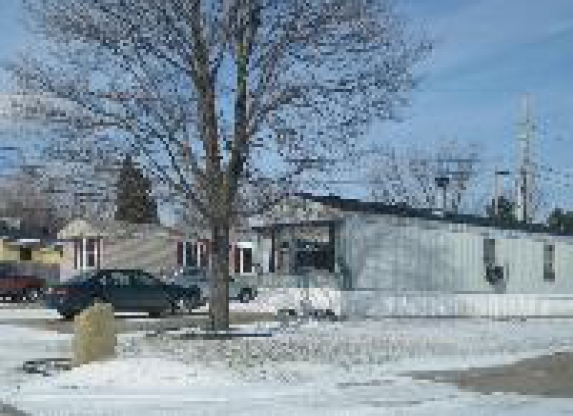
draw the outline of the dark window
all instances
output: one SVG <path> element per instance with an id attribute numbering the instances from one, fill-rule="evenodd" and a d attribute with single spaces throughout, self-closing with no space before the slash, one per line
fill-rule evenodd
<path id="1" fill-rule="evenodd" d="M 252 253 L 252 249 L 250 248 L 243 248 L 243 273 L 252 273 L 253 264 Z"/>
<path id="2" fill-rule="evenodd" d="M 200 249 L 200 262 L 199 267 L 203 268 L 207 268 L 209 264 L 209 258 L 208 247 L 207 243 L 204 243 L 199 245 Z"/>
<path id="3" fill-rule="evenodd" d="M 326 270 L 330 271 L 333 270 L 334 262 L 333 252 L 329 243 L 299 240 L 297 243 L 296 260 L 296 269 L 309 269 Z"/>
<path id="4" fill-rule="evenodd" d="M 177 265 L 182 266 L 183 266 L 183 261 L 184 243 L 182 242 L 177 242 L 177 247 L 176 251 L 177 255 Z"/>
<path id="5" fill-rule="evenodd" d="M 241 249 L 237 247 L 234 247 L 233 250 L 233 260 L 234 265 L 233 272 L 236 273 L 241 273 L 240 266 L 240 259 Z"/>
<path id="6" fill-rule="evenodd" d="M 28 247 L 21 247 L 20 250 L 20 260 L 23 261 L 31 261 L 32 259 L 32 249 Z"/>
<path id="7" fill-rule="evenodd" d="M 547 243 L 544 247 L 544 280 L 552 282 L 555 281 L 555 246 Z"/>
<path id="8" fill-rule="evenodd" d="M 484 260 L 484 265 L 489 266 L 495 265 L 496 260 L 495 245 L 495 239 L 487 238 L 485 239 L 484 240 L 483 252 Z"/>
<path id="9" fill-rule="evenodd" d="M 86 242 L 86 267 L 95 267 L 96 265 L 96 254 L 97 240 L 95 239 L 87 239 Z"/>
<path id="10" fill-rule="evenodd" d="M 196 244 L 191 243 L 186 241 L 185 246 L 185 265 L 188 266 L 197 266 L 196 249 Z"/>

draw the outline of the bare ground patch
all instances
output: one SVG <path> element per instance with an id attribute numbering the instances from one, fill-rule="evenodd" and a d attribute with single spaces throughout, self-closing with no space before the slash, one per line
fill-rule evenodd
<path id="1" fill-rule="evenodd" d="M 414 374 L 414 378 L 454 384 L 462 389 L 487 394 L 499 392 L 555 398 L 573 398 L 573 352 L 561 352 L 530 359 L 526 359 L 513 364 L 494 367 L 480 368 L 458 371 L 424 372 Z"/>

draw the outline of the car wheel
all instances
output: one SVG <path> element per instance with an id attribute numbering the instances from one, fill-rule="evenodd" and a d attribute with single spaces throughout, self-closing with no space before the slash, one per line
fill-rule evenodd
<path id="1" fill-rule="evenodd" d="M 200 306 L 200 295 L 196 292 L 192 292 L 191 294 L 182 296 L 177 299 L 174 304 L 174 313 L 180 312 L 184 314 L 189 313 L 194 309 Z"/>
<path id="2" fill-rule="evenodd" d="M 72 312 L 66 312 L 64 313 L 60 313 L 63 319 L 67 321 L 73 320 L 76 314 Z"/>
<path id="3" fill-rule="evenodd" d="M 26 291 L 24 296 L 26 300 L 30 303 L 34 303 L 39 301 L 42 295 L 42 291 L 38 289 L 31 289 L 27 291 Z"/>
<path id="4" fill-rule="evenodd" d="M 201 296 L 200 292 L 193 292 L 190 296 L 189 298 L 192 305 L 192 309 L 194 309 L 199 308 L 202 304 L 201 300 Z"/>
<path id="5" fill-rule="evenodd" d="M 150 318 L 157 319 L 162 317 L 165 315 L 165 311 L 150 311 L 148 314 Z"/>
<path id="6" fill-rule="evenodd" d="M 23 293 L 19 293 L 17 294 L 13 294 L 11 297 L 11 301 L 14 303 L 18 303 L 22 302 L 25 298 Z"/>
<path id="7" fill-rule="evenodd" d="M 250 302 L 253 298 L 251 291 L 248 289 L 244 289 L 240 292 L 239 297 L 239 301 L 242 303 L 246 303 Z"/>

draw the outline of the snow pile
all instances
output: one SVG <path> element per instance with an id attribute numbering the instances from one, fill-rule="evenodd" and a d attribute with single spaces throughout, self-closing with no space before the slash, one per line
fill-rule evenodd
<path id="1" fill-rule="evenodd" d="M 0 343 L 0 402 L 8 396 L 23 383 L 30 379 L 24 372 L 20 369 L 25 361 L 42 358 L 49 358 L 68 357 L 71 340 L 71 336 L 67 334 L 60 334 L 48 331 L 44 331 L 7 325 L 0 325 L 0 329 L 2 336 Z"/>
<path id="2" fill-rule="evenodd" d="M 88 390 L 92 393 L 109 392 L 111 387 L 115 394 L 127 394 L 135 392 L 154 390 L 158 392 L 164 389 L 172 390 L 187 390 L 190 386 L 202 385 L 214 385 L 218 386 L 231 384 L 221 374 L 174 360 L 156 357 L 135 358 L 116 359 L 88 364 L 60 374 L 47 381 L 41 380 L 27 386 L 29 394 L 41 393 L 49 391 L 51 395 L 56 390 L 61 390 L 65 396 L 72 390 L 77 391 Z"/>
<path id="3" fill-rule="evenodd" d="M 329 309 L 339 315 L 341 311 L 341 291 L 328 288 L 311 288 L 307 289 L 287 288 L 260 288 L 256 299 L 248 303 L 243 304 L 234 302 L 230 304 L 230 310 L 237 312 L 258 312 L 275 313 L 281 309 L 291 309 L 300 310 L 302 303 L 307 302 L 317 309 Z"/>
<path id="4" fill-rule="evenodd" d="M 152 357 L 157 355 L 222 371 L 230 371 L 237 377 L 246 382 L 308 383 L 316 379 L 315 370 L 324 375 L 329 367 L 329 379 L 334 369 L 342 370 L 341 379 L 353 376 L 359 379 L 366 377 L 379 377 L 390 374 L 398 375 L 414 371 L 454 369 L 503 364 L 549 352 L 567 349 L 573 344 L 573 336 L 566 321 L 494 322 L 489 321 L 425 320 L 414 321 L 390 320 L 367 322 L 313 322 L 297 327 L 279 328 L 268 323 L 264 328 L 276 332 L 272 338 L 236 338 L 228 340 L 187 340 L 175 339 L 169 336 L 138 340 L 122 350 L 121 354 L 126 357 Z M 253 324 L 242 328 L 247 330 L 258 329 Z"/>
<path id="5" fill-rule="evenodd" d="M 31 307 L 14 309 L 14 305 L 0 305 L 0 323 L 11 323 L 17 320 L 34 320 L 57 319 L 61 319 L 57 311 L 38 307 Z"/>

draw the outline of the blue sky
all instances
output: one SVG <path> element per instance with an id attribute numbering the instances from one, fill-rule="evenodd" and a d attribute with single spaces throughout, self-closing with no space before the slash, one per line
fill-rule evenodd
<path id="1" fill-rule="evenodd" d="M 385 124 L 372 126 L 372 136 L 383 141 L 430 149 L 435 142 L 455 139 L 461 142 L 477 142 L 483 146 L 488 163 L 483 168 L 492 172 L 497 164 L 510 169 L 515 169 L 517 144 L 516 139 L 520 110 L 520 98 L 525 93 L 531 94 L 534 116 L 538 127 L 535 147 L 540 163 L 573 172 L 569 157 L 573 142 L 573 90 L 571 74 L 573 74 L 573 0 L 394 0 L 398 7 L 409 15 L 414 24 L 422 25 L 436 41 L 436 49 L 427 62 L 419 67 L 424 82 L 413 96 L 412 106 L 404 111 L 404 122 L 392 125 Z M 30 39 L 26 34 L 19 19 L 19 0 L 0 0 L 0 60 L 9 58 Z M 554 185 L 549 192 L 564 203 L 573 206 L 573 191 Z M 0 90 L 5 87 L 5 79 L 0 75 Z"/>
<path id="2" fill-rule="evenodd" d="M 425 79 L 419 92 L 414 95 L 414 104 L 408 112 L 407 122 L 391 130 L 401 137 L 407 136 L 417 141 L 425 141 L 428 134 L 463 140 L 479 140 L 491 146 L 492 155 L 511 157 L 505 148 L 513 145 L 519 113 L 519 99 L 525 93 L 531 93 L 534 113 L 539 126 L 539 151 L 564 165 L 568 160 L 557 149 L 554 142 L 557 137 L 567 137 L 573 126 L 567 115 L 573 107 L 570 75 L 573 69 L 573 2 L 569 0 L 448 0 L 429 1 L 425 0 L 403 0 L 397 2 L 417 21 L 422 22 L 436 41 L 436 50 L 422 69 Z"/>
<path id="3" fill-rule="evenodd" d="M 26 42 L 27 37 L 21 19 L 21 13 L 20 4 L 21 0 L 0 0 L 0 61 L 8 59 L 22 47 Z M 6 88 L 6 78 L 0 71 L 0 91 Z"/>
<path id="4" fill-rule="evenodd" d="M 436 43 L 436 49 L 428 60 L 419 69 L 424 78 L 419 90 L 413 97 L 413 104 L 405 113 L 405 121 L 399 124 L 374 126 L 372 134 L 396 143 L 406 143 L 423 148 L 431 148 L 433 143 L 444 140 L 475 141 L 484 149 L 487 163 L 483 167 L 492 182 L 495 165 L 514 170 L 517 162 L 517 140 L 521 97 L 526 93 L 531 95 L 533 114 L 537 126 L 535 152 L 539 163 L 551 166 L 561 171 L 569 169 L 573 172 L 569 152 L 573 145 L 573 88 L 571 76 L 573 72 L 573 0 L 396 0 L 397 5 L 410 16 L 413 21 L 424 26 Z M 549 199 L 571 206 L 573 191 L 544 181 Z"/>

